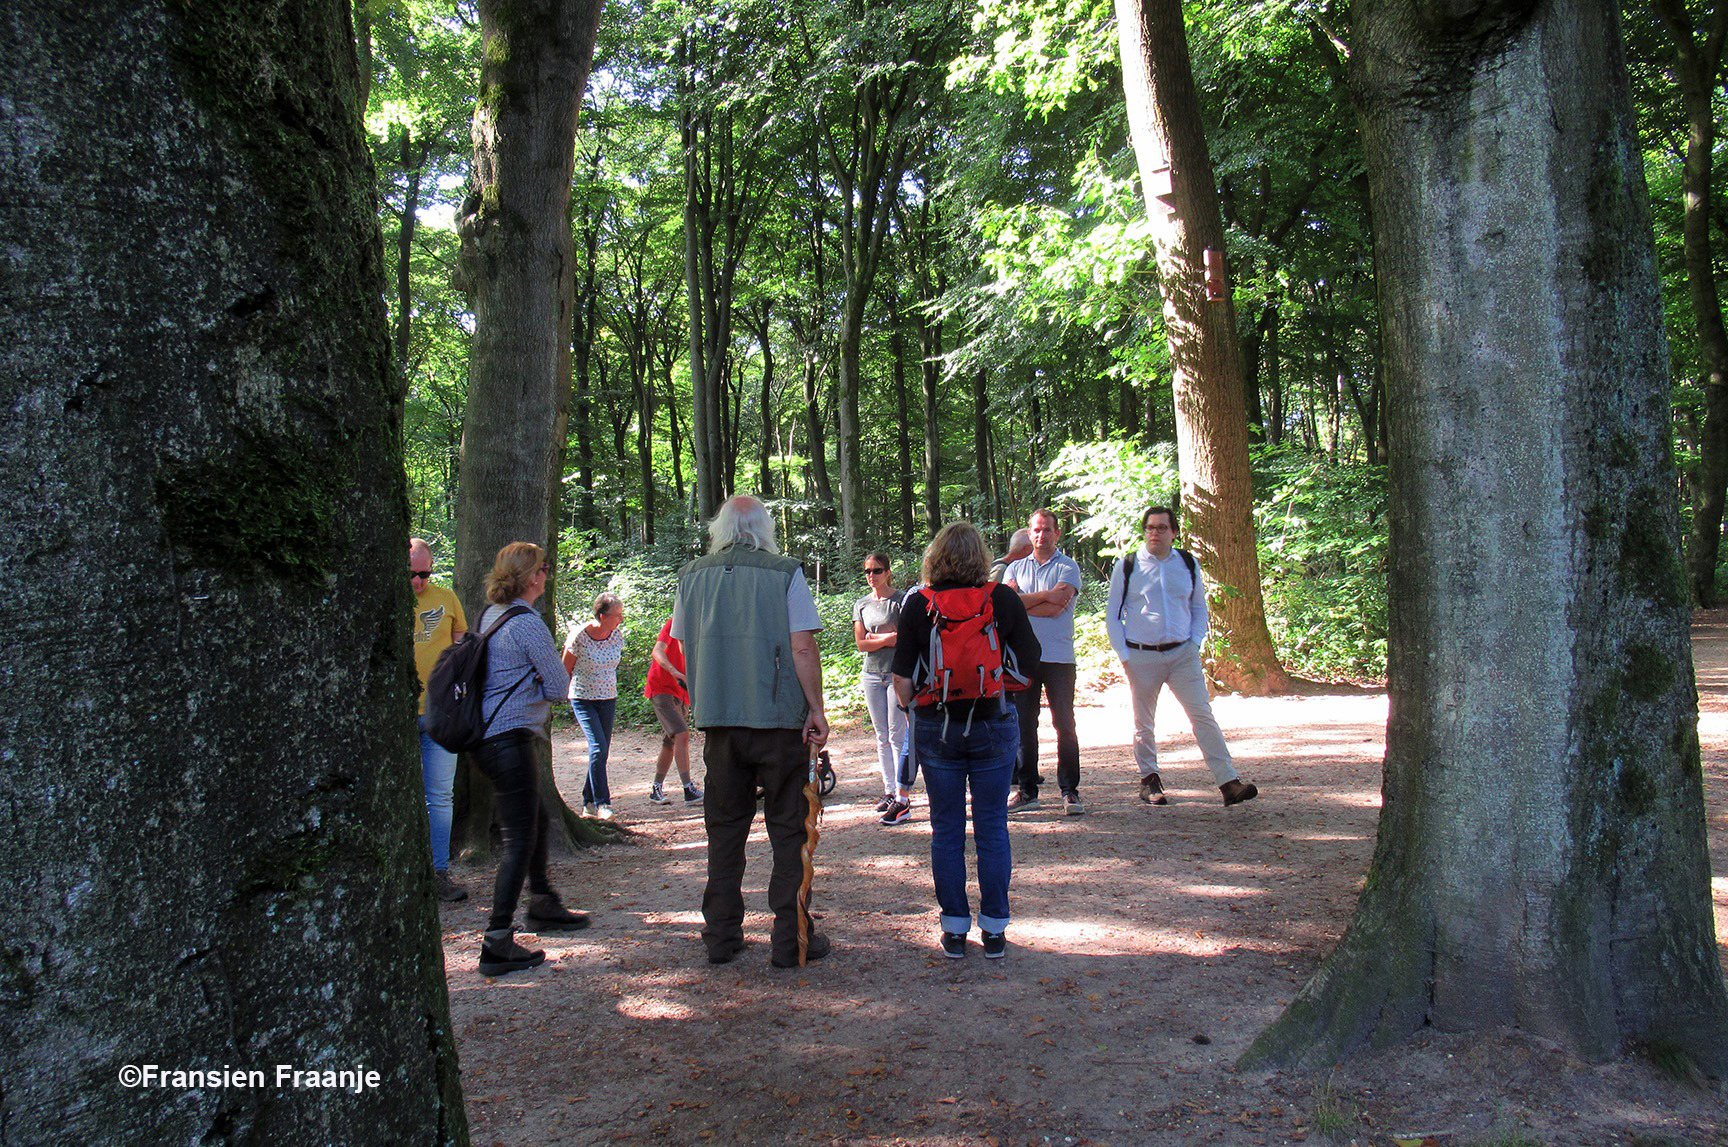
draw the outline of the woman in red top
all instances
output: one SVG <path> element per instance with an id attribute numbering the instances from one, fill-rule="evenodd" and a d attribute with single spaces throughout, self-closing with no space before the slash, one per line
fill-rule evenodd
<path id="1" fill-rule="evenodd" d="M 667 617 L 657 637 L 646 678 L 645 695 L 651 702 L 662 727 L 663 735 L 650 796 L 654 803 L 664 804 L 672 800 L 663 793 L 663 785 L 674 758 L 682 781 L 685 803 L 695 803 L 703 800 L 703 793 L 692 781 L 689 762 L 688 692 L 685 671 L 686 666 L 682 643 L 670 636 L 671 618 Z"/>

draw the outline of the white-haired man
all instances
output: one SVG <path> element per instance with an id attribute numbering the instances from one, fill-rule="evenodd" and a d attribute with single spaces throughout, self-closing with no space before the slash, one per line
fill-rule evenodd
<path id="1" fill-rule="evenodd" d="M 815 634 L 822 625 L 800 562 L 779 554 L 771 515 L 761 500 L 741 494 L 726 501 L 709 525 L 710 553 L 682 567 L 670 635 L 683 643 L 695 725 L 705 733 L 704 747 L 708 878 L 703 900 L 703 939 L 710 963 L 727 964 L 743 950 L 745 851 L 760 788 L 773 859 L 767 897 L 774 914 L 770 960 L 775 967 L 792 967 L 827 955 L 829 940 L 817 934 L 798 896 L 805 874 L 808 803 L 804 793 L 810 745 L 821 746 L 827 738 L 820 659 Z"/>

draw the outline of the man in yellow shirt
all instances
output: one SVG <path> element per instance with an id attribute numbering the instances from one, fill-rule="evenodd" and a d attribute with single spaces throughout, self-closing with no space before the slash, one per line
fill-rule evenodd
<path id="1" fill-rule="evenodd" d="M 430 582 L 433 565 L 432 551 L 425 541 L 416 537 L 410 541 L 409 566 L 411 585 L 414 591 L 413 634 L 416 665 L 420 681 L 419 732 L 424 791 L 430 826 L 431 850 L 439 900 L 456 903 L 467 898 L 467 890 L 448 873 L 454 783 L 457 761 L 456 755 L 433 741 L 425 730 L 425 694 L 428 678 L 441 653 L 466 633 L 466 620 L 460 603 L 454 592 Z"/>

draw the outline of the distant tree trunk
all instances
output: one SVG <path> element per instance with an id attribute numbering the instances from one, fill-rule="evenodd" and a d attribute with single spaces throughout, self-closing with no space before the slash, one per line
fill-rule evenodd
<path id="1" fill-rule="evenodd" d="M 914 539 L 911 446 L 904 334 L 898 313 L 898 296 L 896 292 L 891 297 L 891 351 L 896 409 L 895 427 L 898 498 L 897 528 L 903 545 L 912 546 Z"/>
<path id="2" fill-rule="evenodd" d="M 841 190 L 838 234 L 844 295 L 840 316 L 836 453 L 839 470 L 842 548 L 850 553 L 861 542 L 865 491 L 862 474 L 859 396 L 862 383 L 861 348 L 865 315 L 910 148 L 904 124 L 912 88 L 912 75 L 884 70 L 872 72 L 856 91 L 851 116 L 853 131 L 849 150 L 843 153 L 828 136 L 830 169 Z"/>
<path id="3" fill-rule="evenodd" d="M 476 617 L 484 604 L 483 579 L 500 547 L 514 541 L 532 541 L 555 553 L 557 500 L 562 463 L 561 417 L 570 392 L 575 260 L 569 216 L 577 115 L 588 78 L 601 0 L 478 0 L 485 49 L 474 125 L 474 186 L 460 219 L 463 282 L 473 301 L 474 322 L 457 513 L 457 593 Z M 459 805 L 452 839 L 484 852 L 491 802 L 475 798 Z M 465 761 L 458 795 L 484 792 L 485 780 Z M 540 612 L 555 631 L 555 585 L 549 584 Z M 571 829 L 576 820 L 560 802 L 561 822 Z M 577 844 L 575 834 L 563 834 L 561 844 Z M 549 769 L 542 772 L 543 787 L 551 788 Z"/>
<path id="4" fill-rule="evenodd" d="M 661 340 L 659 348 L 659 362 L 666 389 L 666 404 L 669 426 L 669 445 L 673 469 L 675 495 L 680 506 L 687 506 L 689 502 L 682 464 L 683 460 L 683 442 L 678 415 L 679 405 L 673 373 L 676 360 L 676 349 L 669 340 Z"/>
<path id="5" fill-rule="evenodd" d="M 974 368 L 972 380 L 972 398 L 974 429 L 975 482 L 981 509 L 989 507 L 997 501 L 992 491 L 992 473 L 990 453 L 988 378 L 987 370 L 983 367 Z"/>
<path id="6" fill-rule="evenodd" d="M 1691 535 L 1687 549 L 1688 579 L 1693 600 L 1707 607 L 1715 604 L 1715 575 L 1719 557 L 1725 498 L 1728 487 L 1728 336 L 1716 283 L 1711 216 L 1716 130 L 1713 103 L 1719 87 L 1724 40 L 1728 33 L 1728 3 L 1716 0 L 1706 4 L 1705 26 L 1695 29 L 1683 0 L 1651 0 L 1650 4 L 1670 38 L 1677 54 L 1669 66 L 1676 78 L 1689 126 L 1682 173 L 1684 262 L 1687 288 L 1697 328 L 1702 385 L 1706 398 Z"/>
<path id="7" fill-rule="evenodd" d="M 0 808 L 7 809 L 0 887 L 9 911 L 0 976 L 0 1074 L 8 1142 L 323 1144 L 359 1128 L 375 1142 L 433 1145 L 468 1142 L 445 984 L 412 714 L 416 686 L 408 633 L 406 496 L 376 186 L 365 143 L 349 6 L 317 0 L 254 0 L 241 6 L 87 0 L 78 5 L 14 4 L 0 61 L 0 220 L 8 245 L 0 298 L 0 589 L 11 613 L 0 639 L 8 702 L 0 716 Z M 115 1071 L 149 1063 L 172 1069 L 261 1068 L 263 1085 L 184 1087 Z M 348 1089 L 277 1086 L 274 1064 L 379 1069 L 381 1085 Z"/>
<path id="8" fill-rule="evenodd" d="M 940 367 L 934 356 L 940 353 L 940 327 L 921 323 L 920 332 L 924 355 L 921 365 L 921 384 L 924 437 L 924 515 L 927 532 L 933 537 L 943 524 L 940 501 L 941 481 L 940 385 Z"/>
<path id="9" fill-rule="evenodd" d="M 573 384 L 565 392 L 573 391 L 577 447 L 576 520 L 582 528 L 592 529 L 599 524 L 594 498 L 593 404 L 592 363 L 598 320 L 600 287 L 598 270 L 601 218 L 585 201 L 578 210 L 574 231 L 581 238 L 582 252 L 576 273 L 572 299 L 572 364 Z M 552 440 L 558 456 L 548 494 L 555 522 L 564 498 L 565 485 L 563 479 L 567 463 L 569 440 L 569 401 L 559 403 L 559 413 Z M 602 177 L 602 151 L 597 145 L 588 158 L 587 180 L 597 183 Z M 560 532 L 554 524 L 549 535 L 555 555 Z"/>
<path id="10" fill-rule="evenodd" d="M 402 135 L 401 156 L 405 177 L 404 206 L 398 231 L 396 277 L 397 297 L 394 347 L 397 370 L 406 378 L 410 371 L 411 325 L 413 310 L 413 297 L 411 273 L 413 240 L 417 223 L 417 213 L 420 189 L 430 145 L 423 141 L 416 153 L 411 132 L 405 130 Z"/>
<path id="11" fill-rule="evenodd" d="M 1367 885 L 1345 937 L 1287 1011 L 1249 1050 L 1248 1062 L 1324 1067 L 1359 1049 L 1391 1044 L 1426 1026 L 1457 1032 L 1513 1024 L 1595 1061 L 1632 1049 L 1685 1058 L 1717 1077 L 1728 1070 L 1728 1005 L 1714 932 L 1685 591 L 1670 457 L 1667 371 L 1654 252 L 1615 7 L 1527 2 L 1479 7 L 1438 22 L 1416 0 L 1358 0 L 1351 62 L 1372 186 L 1391 420 L 1390 714 L 1383 813 Z"/>
<path id="12" fill-rule="evenodd" d="M 1227 278 L 1220 298 L 1208 300 L 1204 259 L 1209 250 L 1223 264 L 1224 232 L 1212 167 L 1201 122 L 1179 0 L 1116 0 L 1129 120 L 1154 234 L 1171 358 L 1185 542 L 1195 550 L 1216 590 L 1213 621 L 1228 637 L 1228 651 L 1212 668 L 1219 681 L 1243 692 L 1258 694 L 1285 692 L 1291 685 L 1277 658 L 1265 619 L 1252 513 L 1253 495 L 1243 394 L 1244 375 Z"/>

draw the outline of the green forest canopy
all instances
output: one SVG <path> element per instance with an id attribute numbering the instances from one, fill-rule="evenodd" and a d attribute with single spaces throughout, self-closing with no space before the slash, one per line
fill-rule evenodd
<path id="1" fill-rule="evenodd" d="M 560 614 L 574 613 L 605 583 L 634 587 L 643 610 L 664 609 L 670 573 L 697 542 L 685 219 L 696 188 L 722 217 L 751 220 L 722 254 L 736 264 L 723 366 L 723 482 L 773 501 L 786 544 L 843 600 L 860 591 L 837 528 L 838 342 L 846 293 L 847 165 L 864 145 L 892 146 L 904 166 L 859 337 L 863 541 L 914 557 L 935 523 L 963 515 L 998 543 L 1037 504 L 1064 509 L 1069 548 L 1093 564 L 1131 540 L 1134 508 L 1177 491 L 1168 357 L 1107 2 L 832 4 L 623 0 L 607 6 L 579 133 L 573 205 L 578 323 L 562 519 L 566 528 Z M 1299 674 L 1374 678 L 1385 673 L 1385 408 L 1377 346 L 1372 228 L 1355 119 L 1342 80 L 1349 30 L 1341 2 L 1187 3 L 1191 47 L 1226 225 L 1256 471 L 1256 518 L 1269 618 L 1281 658 Z M 368 124 L 380 185 L 398 361 L 407 390 L 406 447 L 415 534 L 452 538 L 471 316 L 454 281 L 480 50 L 478 22 L 470 0 L 362 0 L 363 47 L 372 60 Z M 1664 284 L 1684 513 L 1696 499 L 1705 399 L 1694 306 L 1687 289 L 1679 188 L 1688 127 L 1671 63 L 1675 42 L 1646 4 L 1630 4 L 1624 14 Z M 904 100 L 891 117 L 870 102 L 888 89 Z"/>

